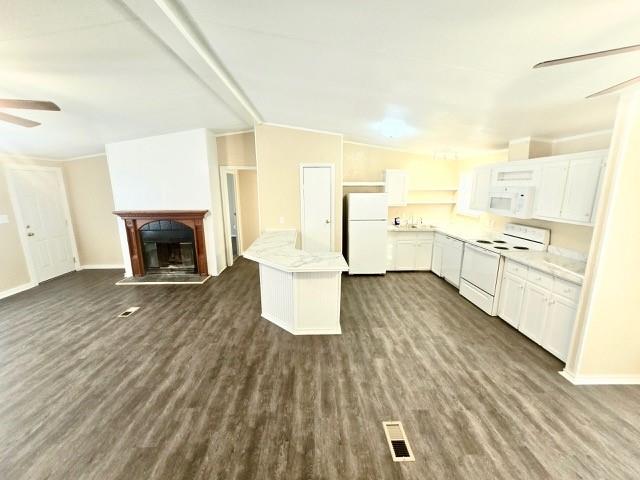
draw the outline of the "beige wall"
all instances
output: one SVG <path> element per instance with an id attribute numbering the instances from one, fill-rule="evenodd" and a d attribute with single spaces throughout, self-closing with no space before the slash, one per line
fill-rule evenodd
<path id="1" fill-rule="evenodd" d="M 256 166 L 255 141 L 255 137 L 253 132 L 245 132 L 241 133 L 221 136 L 216 137 L 218 160 L 220 166 Z"/>
<path id="2" fill-rule="evenodd" d="M 0 295 L 3 291 L 15 288 L 30 282 L 30 279 L 25 258 L 19 237 L 15 214 L 10 199 L 5 164 L 10 162 L 7 160 L 0 159 L 0 214 L 9 216 L 9 223 L 0 225 Z"/>
<path id="3" fill-rule="evenodd" d="M 73 222 L 80 263 L 82 265 L 119 265 L 123 264 L 116 217 L 112 213 L 114 209 L 110 180 L 106 156 L 102 156 L 79 160 L 65 162 L 63 168 L 69 204 Z"/>
<path id="4" fill-rule="evenodd" d="M 241 230 L 242 246 L 243 250 L 248 248 L 259 236 L 257 175 L 255 170 L 238 170 L 238 188 L 239 204 L 238 208 L 241 216 Z"/>
<path id="5" fill-rule="evenodd" d="M 592 134 L 569 137 L 559 139 L 553 142 L 552 147 L 552 154 L 555 155 L 579 152 L 582 151 L 590 151 L 594 150 L 607 149 L 611 143 L 612 133 L 611 131 L 604 131 L 602 132 L 596 132 Z"/>
<path id="6" fill-rule="evenodd" d="M 637 240 L 640 236 L 640 216 L 637 209 L 640 204 L 640 191 L 637 186 L 640 175 L 640 93 L 623 97 L 620 102 L 595 230 L 593 246 L 590 255 L 583 289 L 586 293 L 579 312 L 577 324 L 578 340 L 570 354 L 566 370 L 579 378 L 594 376 L 627 378 L 640 384 L 640 289 L 635 275 L 640 266 L 640 250 L 637 245 Z"/>
<path id="7" fill-rule="evenodd" d="M 432 154 L 418 154 L 404 151 L 348 142 L 344 143 L 343 173 L 344 181 L 383 181 L 385 169 L 398 169 L 407 171 L 409 179 L 409 200 L 418 201 L 448 201 L 454 199 L 455 192 L 437 191 L 427 191 L 433 189 L 458 188 L 458 173 L 457 160 L 435 160 Z M 389 218 L 400 217 L 404 219 L 414 216 L 414 220 L 420 217 L 426 223 L 435 223 L 448 221 L 452 210 L 452 205 L 440 204 L 442 205 L 409 205 L 405 207 L 390 207 L 389 212 Z M 344 193 L 376 191 L 382 192 L 384 188 L 372 187 L 349 187 L 344 189 Z"/>
<path id="8" fill-rule="evenodd" d="M 333 164 L 335 171 L 335 204 L 334 241 L 336 250 L 341 250 L 342 228 L 342 135 L 330 134 L 263 124 L 256 127 L 255 131 L 260 228 L 261 230 L 293 228 L 300 231 L 300 164 Z"/>

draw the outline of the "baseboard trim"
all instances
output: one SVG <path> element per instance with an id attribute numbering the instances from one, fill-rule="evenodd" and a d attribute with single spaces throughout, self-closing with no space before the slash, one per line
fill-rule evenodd
<path id="1" fill-rule="evenodd" d="M 2 299 L 16 294 L 30 289 L 38 285 L 38 283 L 34 282 L 28 282 L 30 283 L 23 284 L 18 286 L 11 289 L 5 290 L 0 292 L 0 299 Z"/>
<path id="2" fill-rule="evenodd" d="M 640 375 L 575 375 L 565 370 L 559 372 L 559 374 L 570 382 L 575 385 L 640 385 Z"/>
<path id="3" fill-rule="evenodd" d="M 342 334 L 340 327 L 333 329 L 293 329 L 288 326 L 278 319 L 271 315 L 267 314 L 263 311 L 261 314 L 262 318 L 267 320 L 275 325 L 291 334 L 296 336 L 311 335 L 338 335 Z"/>
<path id="4" fill-rule="evenodd" d="M 80 271 L 80 270 L 99 269 L 124 269 L 124 265 L 120 264 L 90 264 L 86 265 L 82 265 L 78 266 L 77 270 Z"/>

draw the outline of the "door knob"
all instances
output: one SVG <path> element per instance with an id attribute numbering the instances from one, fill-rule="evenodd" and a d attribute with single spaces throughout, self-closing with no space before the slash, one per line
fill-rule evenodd
<path id="1" fill-rule="evenodd" d="M 330 223 L 330 220 L 325 220 L 325 223 L 328 224 Z"/>
<path id="2" fill-rule="evenodd" d="M 34 236 L 35 234 L 31 232 L 30 231 L 27 235 L 30 237 Z"/>

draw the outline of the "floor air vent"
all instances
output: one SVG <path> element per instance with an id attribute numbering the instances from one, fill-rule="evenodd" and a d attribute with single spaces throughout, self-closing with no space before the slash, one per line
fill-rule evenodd
<path id="1" fill-rule="evenodd" d="M 383 426 L 391 454 L 394 462 L 407 461 L 415 461 L 411 448 L 408 442 L 401 422 L 395 421 L 390 422 L 383 422 Z"/>
<path id="2" fill-rule="evenodd" d="M 120 314 L 118 315 L 119 319 L 121 317 L 128 317 L 130 316 L 138 310 L 139 310 L 140 307 L 131 307 Z"/>

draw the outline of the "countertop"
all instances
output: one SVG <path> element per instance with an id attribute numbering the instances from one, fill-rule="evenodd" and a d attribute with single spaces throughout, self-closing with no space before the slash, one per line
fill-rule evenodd
<path id="1" fill-rule="evenodd" d="M 288 272 L 315 272 L 348 271 L 348 265 L 340 252 L 331 252 L 313 253 L 295 248 L 297 237 L 297 231 L 293 230 L 266 231 L 243 253 L 244 257 L 262 264 Z"/>
<path id="2" fill-rule="evenodd" d="M 507 251 L 500 254 L 504 257 L 552 275 L 561 279 L 580 285 L 583 283 L 586 264 L 587 263 L 583 262 L 547 252 L 539 252 L 529 251 L 525 252 L 519 251 Z"/>
<path id="3" fill-rule="evenodd" d="M 492 249 L 487 249 L 495 253 L 523 264 L 529 267 L 537 269 L 561 279 L 580 285 L 583 283 L 586 263 L 578 260 L 547 252 L 506 250 L 498 252 Z M 475 228 L 456 225 L 439 226 L 431 225 L 415 228 L 404 225 L 400 226 L 388 225 L 388 231 L 403 232 L 421 232 L 428 231 L 440 233 L 483 248 L 487 248 L 476 240 L 489 240 L 499 237 L 500 233 Z"/>

